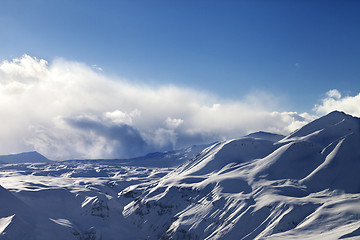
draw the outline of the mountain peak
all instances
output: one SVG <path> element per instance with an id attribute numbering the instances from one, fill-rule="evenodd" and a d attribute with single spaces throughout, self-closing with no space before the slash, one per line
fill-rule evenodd
<path id="1" fill-rule="evenodd" d="M 314 142 L 319 144 L 325 147 L 332 142 L 342 137 L 354 132 L 358 133 L 360 128 L 360 118 L 355 117 L 340 111 L 334 111 L 320 118 L 313 121 L 294 132 L 282 140 L 280 142 L 286 142 L 296 140 L 306 140 Z"/>
<path id="2" fill-rule="evenodd" d="M 356 119 L 358 117 L 355 117 L 342 111 L 335 110 L 320 118 L 319 117 L 319 121 L 321 119 L 333 119 L 354 118 Z"/>

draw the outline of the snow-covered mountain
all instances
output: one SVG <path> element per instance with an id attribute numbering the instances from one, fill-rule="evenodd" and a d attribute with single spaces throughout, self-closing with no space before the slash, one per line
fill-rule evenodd
<path id="1" fill-rule="evenodd" d="M 55 162 L 39 164 L 0 164 L 0 239 L 7 239 L 277 239 L 360 239 L 360 119 L 341 112 L 333 112 L 307 125 L 286 137 L 261 132 L 248 135 L 242 138 L 216 143 L 195 154 L 203 148 L 164 153 L 158 153 L 132 160 L 80 161 Z M 167 160 L 173 163 L 164 164 Z"/>
<path id="2" fill-rule="evenodd" d="M 136 217 L 134 223 L 140 225 L 151 238 L 194 239 L 335 239 L 356 236 L 360 237 L 360 154 L 359 119 L 340 112 L 334 112 L 307 125 L 279 142 L 275 142 L 256 138 L 242 138 L 218 143 L 206 149 L 196 158 L 157 181 L 130 187 L 120 192 L 120 197 L 132 194 L 135 198 L 126 205 L 123 212 L 125 216 Z"/>
<path id="3" fill-rule="evenodd" d="M 0 156 L 0 163 L 43 163 L 51 161 L 49 160 L 45 157 L 39 153 L 35 151 L 31 152 L 26 152 L 17 154 L 1 155 Z"/>

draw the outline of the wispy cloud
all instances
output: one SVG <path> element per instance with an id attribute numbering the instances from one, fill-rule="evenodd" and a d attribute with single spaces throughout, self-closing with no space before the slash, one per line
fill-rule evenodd
<path id="1" fill-rule="evenodd" d="M 287 133 L 294 130 L 313 119 L 311 115 L 304 113 L 274 111 L 280 103 L 275 96 L 264 92 L 253 92 L 240 101 L 230 101 L 207 93 L 170 85 L 155 87 L 147 85 L 135 84 L 120 78 L 114 79 L 82 63 L 57 59 L 51 62 L 25 55 L 18 59 L 3 61 L 0 65 L 0 115 L 2 122 L 0 127 L 1 153 L 17 152 L 35 149 L 52 159 L 114 157 L 128 157 L 152 151 L 167 150 L 198 143 L 205 143 L 228 138 L 238 137 L 253 131 L 263 130 L 279 133 Z"/>
<path id="2" fill-rule="evenodd" d="M 93 66 L 92 64 L 92 68 L 98 71 L 103 71 L 103 68 L 99 67 L 98 65 L 94 64 Z"/>

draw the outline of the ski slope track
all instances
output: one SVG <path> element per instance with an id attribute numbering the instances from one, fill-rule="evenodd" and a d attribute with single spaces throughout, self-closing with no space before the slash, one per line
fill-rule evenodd
<path id="1" fill-rule="evenodd" d="M 19 162 L 13 156 L 0 165 L 0 239 L 74 239 L 78 240 L 137 239 L 257 239 L 360 239 L 360 119 L 341 112 L 335 111 L 310 123 L 287 136 L 261 132 L 253 133 L 241 138 L 220 142 L 207 146 L 197 146 L 175 151 L 151 154 L 134 159 L 78 160 L 57 162 L 35 161 L 31 157 L 27 163 L 23 158 Z"/>

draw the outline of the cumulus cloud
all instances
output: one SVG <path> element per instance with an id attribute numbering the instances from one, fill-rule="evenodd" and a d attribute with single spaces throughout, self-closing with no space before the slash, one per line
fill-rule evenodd
<path id="1" fill-rule="evenodd" d="M 26 55 L 24 55 L 20 58 L 16 58 L 11 61 L 6 60 L 1 63 L 0 68 L 1 72 L 7 77 L 1 78 L 1 80 L 9 83 L 14 82 L 25 82 L 31 80 L 38 80 L 42 76 L 46 75 L 48 62 L 46 60 L 40 59 Z"/>
<path id="2" fill-rule="evenodd" d="M 116 158 L 136 156 L 153 151 L 169 150 L 195 144 L 207 143 L 219 140 L 242 136 L 253 131 L 262 130 L 285 134 L 290 132 L 312 120 L 314 116 L 292 112 L 283 112 L 275 111 L 279 103 L 275 96 L 264 92 L 254 92 L 237 101 L 222 99 L 207 93 L 169 85 L 154 87 L 144 84 L 134 84 L 124 79 L 108 77 L 104 73 L 82 63 L 58 59 L 51 62 L 26 55 L 18 59 L 3 61 L 0 65 L 0 113 L 2 121 L 0 128 L 0 138 L 2 142 L 0 154 L 32 150 L 36 150 L 52 159 L 87 158 Z M 336 94 L 328 97 L 335 100 Z"/>
<path id="3" fill-rule="evenodd" d="M 334 89 L 327 92 L 325 97 L 321 100 L 321 104 L 316 104 L 313 110 L 317 112 L 319 114 L 326 114 L 335 110 L 343 111 L 349 114 L 360 117 L 360 93 L 354 96 L 342 96 L 342 95 L 338 90 Z"/>

